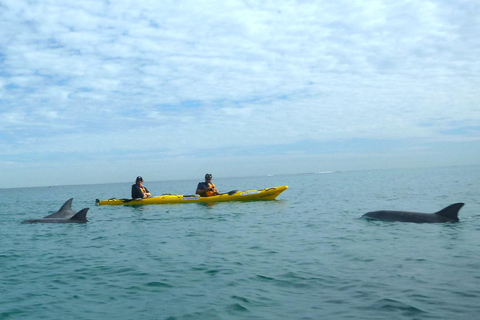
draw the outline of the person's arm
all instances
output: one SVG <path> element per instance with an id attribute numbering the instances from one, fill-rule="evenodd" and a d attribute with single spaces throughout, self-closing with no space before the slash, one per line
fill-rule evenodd
<path id="1" fill-rule="evenodd" d="M 147 197 L 151 197 L 151 194 L 149 190 L 145 187 L 146 193 L 144 194 L 144 198 Z"/>
<path id="2" fill-rule="evenodd" d="M 214 184 L 210 184 L 210 189 L 214 192 L 215 192 L 216 195 L 220 194 L 219 193 L 215 185 Z"/>
<path id="3" fill-rule="evenodd" d="M 204 193 L 209 190 L 209 187 L 207 186 L 203 183 L 199 183 L 197 187 L 196 194 L 202 195 L 206 194 Z"/>

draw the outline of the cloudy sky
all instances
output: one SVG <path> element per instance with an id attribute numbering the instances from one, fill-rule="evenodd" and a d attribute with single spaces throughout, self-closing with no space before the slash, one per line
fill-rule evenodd
<path id="1" fill-rule="evenodd" d="M 36 186 L 117 182 L 132 182 L 137 175 L 143 175 L 147 181 L 181 179 L 201 180 L 207 171 L 221 177 L 310 172 L 480 164 L 480 3 L 476 0 L 397 0 L 303 0 L 267 1 L 237 0 L 82 0 L 1 0 L 0 8 L 0 187 Z"/>

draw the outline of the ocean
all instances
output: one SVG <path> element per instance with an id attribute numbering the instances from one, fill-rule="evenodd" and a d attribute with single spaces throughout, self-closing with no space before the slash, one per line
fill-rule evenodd
<path id="1" fill-rule="evenodd" d="M 214 179 L 220 191 L 259 189 L 282 185 L 290 186 L 274 201 L 139 206 L 95 206 L 95 199 L 129 198 L 131 183 L 11 189 L 0 189 L 0 319 L 278 319 L 478 319 L 480 311 L 480 166 L 451 167 L 361 171 Z M 372 221 L 359 218 L 366 212 L 380 209 L 435 212 L 457 201 L 466 204 L 460 211 L 458 223 L 430 224 Z M 21 224 L 22 220 L 40 218 L 57 211 L 70 197 L 75 211 L 89 207 L 87 224 Z M 193 180 L 150 182 L 146 176 L 146 187 L 154 194 L 193 194 L 198 181 Z"/>

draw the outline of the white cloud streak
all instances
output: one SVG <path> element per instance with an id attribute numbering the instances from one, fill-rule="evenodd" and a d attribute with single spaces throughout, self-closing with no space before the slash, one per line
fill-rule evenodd
<path id="1" fill-rule="evenodd" d="M 3 157 L 44 157 L 57 153 L 89 153 L 92 160 L 99 151 L 106 157 L 144 150 L 145 146 L 138 143 L 139 136 L 148 137 L 148 149 L 165 157 L 190 156 L 205 149 L 241 148 L 296 144 L 305 141 L 329 142 L 353 139 L 384 139 L 422 141 L 479 141 L 480 114 L 478 89 L 480 85 L 480 7 L 475 1 L 448 2 L 444 1 L 402 1 L 393 3 L 382 0 L 358 1 L 218 1 L 84 1 L 80 2 L 5 0 L 0 5 L 0 140 Z"/>

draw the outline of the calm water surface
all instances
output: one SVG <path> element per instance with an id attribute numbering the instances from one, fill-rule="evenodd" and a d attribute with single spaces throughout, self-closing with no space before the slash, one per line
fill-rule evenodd
<path id="1" fill-rule="evenodd" d="M 290 186 L 276 201 L 239 203 L 159 205 L 139 207 L 94 205 L 96 198 L 128 197 L 132 183 L 0 190 L 0 240 L 0 319 L 476 319 L 480 311 L 480 166 L 423 169 L 340 172 L 321 174 L 225 179 L 214 179 L 219 190 L 254 189 L 283 185 Z M 359 220 L 366 211 L 392 209 L 433 212 L 455 202 L 466 202 L 460 213 L 461 222 L 448 224 L 421 224 Z M 40 218 L 56 211 L 72 196 L 74 211 L 89 207 L 87 224 L 20 224 L 23 219 Z M 155 194 L 169 193 L 192 194 L 198 181 L 147 182 L 146 186 Z"/>

